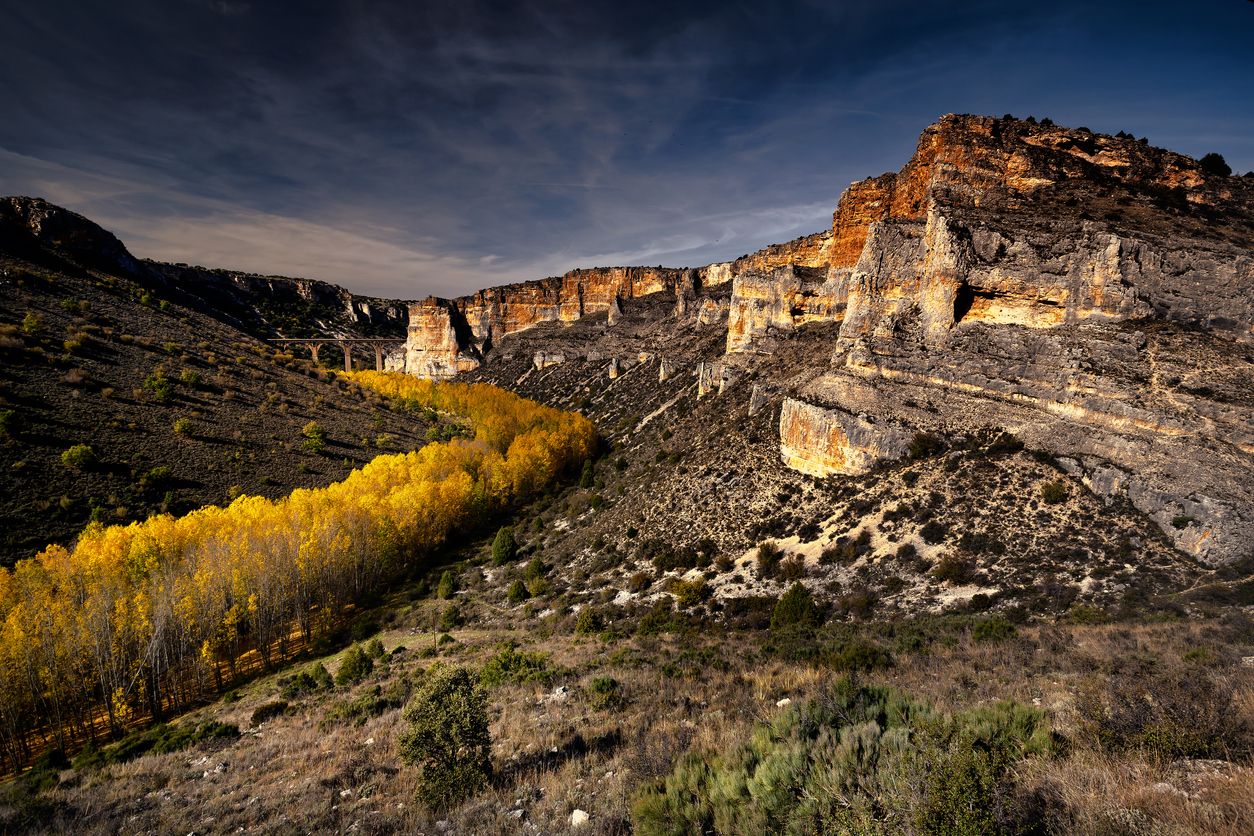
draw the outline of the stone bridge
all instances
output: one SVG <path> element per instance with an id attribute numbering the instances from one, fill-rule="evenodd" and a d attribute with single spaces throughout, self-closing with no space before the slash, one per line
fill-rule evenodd
<path id="1" fill-rule="evenodd" d="M 353 350 L 355 346 L 369 346 L 374 350 L 376 370 L 382 371 L 384 367 L 384 350 L 390 347 L 404 348 L 406 341 L 404 337 L 377 338 L 357 337 L 320 337 L 318 338 L 276 338 L 267 340 L 268 343 L 280 345 L 286 348 L 295 345 L 308 346 L 315 364 L 319 362 L 319 351 L 326 344 L 337 344 L 343 353 L 345 371 L 352 371 Z"/>

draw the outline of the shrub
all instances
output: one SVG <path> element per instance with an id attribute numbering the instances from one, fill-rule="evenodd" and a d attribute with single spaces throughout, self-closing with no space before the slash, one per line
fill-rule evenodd
<path id="1" fill-rule="evenodd" d="M 783 553 L 779 546 L 773 541 L 764 541 L 759 546 L 757 552 L 758 575 L 763 578 L 773 578 L 782 559 Z"/>
<path id="2" fill-rule="evenodd" d="M 807 569 L 804 560 L 798 555 L 782 560 L 778 568 L 778 575 L 781 581 L 798 581 L 806 577 L 807 573 Z"/>
<path id="3" fill-rule="evenodd" d="M 1230 679 L 1194 665 L 1163 671 L 1131 661 L 1101 679 L 1095 678 L 1083 683 L 1075 698 L 1081 732 L 1107 751 L 1141 750 L 1166 759 L 1220 757 L 1233 759 L 1247 757 L 1254 751 L 1254 730 L 1244 712 L 1237 707 L 1240 694 Z"/>
<path id="4" fill-rule="evenodd" d="M 667 589 L 675 598 L 677 607 L 684 609 L 697 605 L 710 593 L 704 579 L 699 577 L 691 580 L 685 580 L 674 578 L 669 581 Z"/>
<path id="5" fill-rule="evenodd" d="M 530 594 L 522 580 L 516 578 L 510 586 L 508 590 L 507 599 L 510 604 L 517 605 L 530 598 Z"/>
<path id="6" fill-rule="evenodd" d="M 745 739 L 715 751 L 692 751 L 680 759 L 663 779 L 644 786 L 632 801 L 632 818 L 636 833 L 891 833 L 910 832 L 960 834 L 1020 832 L 1035 824 L 1033 812 L 1018 812 L 1014 803 L 1016 766 L 1027 758 L 1049 755 L 1052 744 L 1042 711 L 1007 702 L 947 716 L 886 686 L 862 686 L 842 677 L 808 703 L 791 706 Z"/>
<path id="7" fill-rule="evenodd" d="M 252 726 L 258 726 L 263 723 L 276 717 L 283 715 L 287 710 L 289 706 L 288 702 L 281 700 L 277 700 L 268 703 L 264 703 L 256 708 L 253 712 L 251 716 L 250 722 Z"/>
<path id="8" fill-rule="evenodd" d="M 977 641 L 1001 641 L 1014 637 L 1017 632 L 1015 626 L 1003 617 L 998 616 L 978 620 L 972 627 L 972 637 Z"/>
<path id="9" fill-rule="evenodd" d="M 21 324 L 20 329 L 23 334 L 32 337 L 36 336 L 42 331 L 43 323 L 42 317 L 33 312 L 27 312 L 24 317 Z"/>
<path id="10" fill-rule="evenodd" d="M 199 386 L 201 382 L 201 376 L 197 371 L 190 369 L 184 369 L 180 372 L 179 379 L 180 383 L 190 388 L 194 388 Z"/>
<path id="11" fill-rule="evenodd" d="M 497 565 L 503 565 L 515 560 L 517 546 L 513 527 L 503 526 L 497 532 L 492 545 L 492 560 Z"/>
<path id="12" fill-rule="evenodd" d="M 173 423 L 173 432 L 178 435 L 188 435 L 191 431 L 191 420 L 185 417 L 177 418 Z"/>
<path id="13" fill-rule="evenodd" d="M 883 647 L 863 638 L 856 638 L 825 654 L 825 663 L 837 670 L 847 671 L 868 672 L 893 667 L 893 659 L 891 653 Z"/>
<path id="14" fill-rule="evenodd" d="M 924 541 L 930 545 L 935 545 L 944 542 L 948 536 L 948 528 L 937 520 L 931 520 L 924 525 L 920 530 L 920 535 Z"/>
<path id="15" fill-rule="evenodd" d="M 589 488 L 593 486 L 594 482 L 594 469 L 592 459 L 588 459 L 584 461 L 579 482 L 580 488 Z"/>
<path id="16" fill-rule="evenodd" d="M 550 663 L 550 658 L 547 653 L 520 651 L 515 643 L 509 642 L 500 645 L 497 653 L 485 663 L 480 675 L 480 680 L 484 686 L 491 687 L 506 683 L 549 682 L 555 677 L 557 673 Z"/>
<path id="17" fill-rule="evenodd" d="M 18 422 L 15 411 L 11 409 L 0 409 L 0 437 L 11 437 L 15 435 Z"/>
<path id="18" fill-rule="evenodd" d="M 302 428 L 302 435 L 305 439 L 302 443 L 302 449 L 311 454 L 317 454 L 322 452 L 326 446 L 326 434 L 325 429 L 315 421 L 310 421 Z"/>
<path id="19" fill-rule="evenodd" d="M 456 579 L 451 571 L 446 569 L 442 574 L 437 587 L 437 596 L 442 599 L 446 600 L 452 598 L 457 589 Z"/>
<path id="20" fill-rule="evenodd" d="M 377 716 L 390 709 L 401 707 L 409 697 L 411 687 L 408 678 L 403 677 L 390 683 L 386 689 L 378 685 L 350 700 L 337 701 L 329 708 L 320 725 L 324 727 L 337 722 L 350 722 L 356 725 L 362 725 L 371 718 Z"/>
<path id="21" fill-rule="evenodd" d="M 600 632 L 604 627 L 604 620 L 600 612 L 590 606 L 585 605 L 578 614 L 575 624 L 575 633 L 578 635 L 588 635 Z"/>
<path id="22" fill-rule="evenodd" d="M 1068 494 L 1065 484 L 1060 481 L 1051 481 L 1042 485 L 1040 491 L 1042 500 L 1048 504 L 1059 504 L 1066 501 Z"/>
<path id="23" fill-rule="evenodd" d="M 955 555 L 947 555 L 940 560 L 932 570 L 933 576 L 940 581 L 960 585 L 967 583 L 972 580 L 975 574 L 975 562 Z"/>
<path id="24" fill-rule="evenodd" d="M 409 725 L 399 739 L 401 757 L 404 762 L 421 768 L 418 785 L 418 797 L 431 809 L 442 810 L 485 789 L 491 777 L 489 730 L 486 693 L 468 670 L 458 667 L 436 667 L 403 711 L 403 720 Z"/>
<path id="25" fill-rule="evenodd" d="M 784 594 L 776 605 L 771 618 L 771 630 L 777 630 L 800 626 L 814 626 L 818 621 L 818 615 L 812 595 L 806 587 L 799 582 L 795 582 Z"/>
<path id="26" fill-rule="evenodd" d="M 280 694 L 284 699 L 291 700 L 308 693 L 331 689 L 334 683 L 330 674 L 321 662 L 305 670 L 300 672 L 281 684 Z"/>
<path id="27" fill-rule="evenodd" d="M 447 632 L 456 628 L 462 624 L 462 615 L 459 608 L 455 602 L 449 602 L 440 614 L 439 625 L 440 629 Z"/>
<path id="28" fill-rule="evenodd" d="M 158 367 L 143 381 L 143 389 L 151 395 L 158 402 L 168 401 L 173 395 L 173 385 L 162 368 Z"/>
<path id="29" fill-rule="evenodd" d="M 529 581 L 543 578 L 547 572 L 547 568 L 542 561 L 538 557 L 534 557 L 527 565 L 524 571 L 524 579 Z"/>
<path id="30" fill-rule="evenodd" d="M 1171 523 L 1173 527 L 1178 530 L 1183 530 L 1196 520 L 1192 515 L 1178 515 L 1173 517 Z"/>
<path id="31" fill-rule="evenodd" d="M 91 446 L 86 444 L 78 444 L 72 446 L 63 452 L 61 456 L 61 462 L 65 466 L 80 470 L 89 470 L 99 462 Z"/>
<path id="32" fill-rule="evenodd" d="M 365 646 L 364 651 L 368 657 L 378 660 L 388 656 L 380 639 L 376 637 L 370 640 Z"/>
<path id="33" fill-rule="evenodd" d="M 1211 152 L 1203 156 L 1199 162 L 1200 167 L 1202 171 L 1208 174 L 1216 176 L 1226 177 L 1231 175 L 1232 171 L 1223 156 L 1215 152 Z"/>
<path id="34" fill-rule="evenodd" d="M 338 671 L 335 676 L 335 684 L 341 686 L 352 684 L 358 682 L 373 671 L 374 663 L 370 656 L 365 653 L 359 645 L 354 644 L 344 654 Z"/>
<path id="35" fill-rule="evenodd" d="M 634 573 L 628 578 L 627 587 L 628 591 L 635 594 L 639 594 L 648 588 L 652 583 L 652 577 L 648 572 L 639 571 Z"/>
<path id="36" fill-rule="evenodd" d="M 627 704 L 620 682 L 610 676 L 597 676 L 590 681 L 587 689 L 589 696 L 589 703 L 594 710 L 618 710 Z"/>

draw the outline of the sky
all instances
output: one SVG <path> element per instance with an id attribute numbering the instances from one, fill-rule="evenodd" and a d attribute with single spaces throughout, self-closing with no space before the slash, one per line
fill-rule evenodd
<path id="1" fill-rule="evenodd" d="M 561 273 L 574 267 L 632 264 L 692 266 L 723 260 L 827 227 L 839 195 L 852 181 L 898 169 L 911 155 L 921 130 L 945 113 L 1015 114 L 1111 133 L 1123 130 L 1194 157 L 1216 150 L 1240 173 L 1254 166 L 1254 2 L 895 2 L 540 2 L 309 0 L 0 0 L 0 194 L 38 195 L 99 221 L 140 257 L 334 281 L 359 292 L 411 300 Z"/>

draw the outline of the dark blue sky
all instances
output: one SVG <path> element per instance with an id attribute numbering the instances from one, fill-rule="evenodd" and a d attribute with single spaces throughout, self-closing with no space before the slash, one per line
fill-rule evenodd
<path id="1" fill-rule="evenodd" d="M 609 264 L 699 265 L 824 228 L 840 193 L 852 180 L 898 168 L 908 158 L 921 129 L 945 112 L 1032 115 L 1107 132 L 1125 130 L 1193 156 L 1219 150 L 1239 172 L 1254 168 L 1254 8 L 1248 0 L 1118 3 L 913 2 L 635 3 L 359 2 L 220 0 L 0 0 L 0 193 L 39 194 L 83 213 L 117 232 L 139 256 L 329 279 L 359 291 L 411 298 Z"/>

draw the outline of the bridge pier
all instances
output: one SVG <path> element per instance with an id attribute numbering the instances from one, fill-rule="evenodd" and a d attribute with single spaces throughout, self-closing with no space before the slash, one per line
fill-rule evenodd
<path id="1" fill-rule="evenodd" d="M 343 350 L 344 358 L 344 372 L 352 372 L 352 342 L 345 340 L 341 340 L 340 344 Z"/>
<path id="2" fill-rule="evenodd" d="M 322 345 L 323 344 L 314 342 L 310 344 L 312 359 L 315 365 L 319 365 L 319 352 Z"/>
<path id="3" fill-rule="evenodd" d="M 384 367 L 383 356 L 383 347 L 377 343 L 373 345 L 376 359 L 376 371 L 383 371 Z"/>

